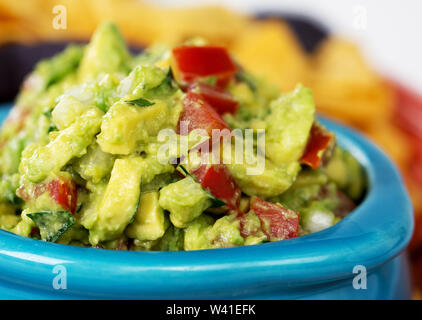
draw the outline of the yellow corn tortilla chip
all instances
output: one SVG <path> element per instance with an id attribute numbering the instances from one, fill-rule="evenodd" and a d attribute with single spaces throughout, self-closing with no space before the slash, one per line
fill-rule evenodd
<path id="1" fill-rule="evenodd" d="M 383 121 L 379 121 L 374 123 L 367 131 L 368 134 L 374 142 L 375 142 L 388 154 L 403 171 L 407 169 L 411 156 L 412 151 L 412 147 L 411 143 L 404 133 L 396 126 L 390 122 Z"/>
<path id="2" fill-rule="evenodd" d="M 275 82 L 283 91 L 292 90 L 300 82 L 306 82 L 308 67 L 308 60 L 306 55 L 291 30 L 285 23 L 278 21 L 263 21 L 253 23 L 240 34 L 238 36 L 231 49 L 236 58 L 242 64 L 248 69 L 257 74 L 266 77 L 271 81 Z"/>
<path id="3" fill-rule="evenodd" d="M 309 80 L 309 84 L 313 90 L 318 109 L 325 113 L 341 118 L 348 122 L 361 127 L 365 127 L 370 126 L 372 122 L 390 118 L 392 113 L 393 105 L 393 97 L 390 88 L 376 72 L 370 68 L 358 49 L 355 45 L 347 41 L 334 37 L 327 40 L 323 43 L 312 58 Z"/>

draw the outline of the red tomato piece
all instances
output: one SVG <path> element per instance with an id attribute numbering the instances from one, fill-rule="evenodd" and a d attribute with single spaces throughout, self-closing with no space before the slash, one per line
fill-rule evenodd
<path id="1" fill-rule="evenodd" d="M 221 115 L 225 113 L 229 113 L 233 114 L 237 112 L 238 106 L 238 101 L 234 99 L 232 95 L 227 91 L 221 88 L 203 83 L 198 83 L 190 86 L 188 90 L 200 94 L 201 98 L 211 105 L 217 112 L 217 113 Z"/>
<path id="2" fill-rule="evenodd" d="M 225 48 L 216 46 L 180 46 L 172 50 L 172 67 L 176 80 L 187 82 L 191 82 L 199 78 L 213 76 L 217 77 L 217 85 L 224 86 L 228 84 L 237 70 L 236 66 Z"/>
<path id="3" fill-rule="evenodd" d="M 76 210 L 77 202 L 77 190 L 76 185 L 74 181 L 69 181 L 59 178 L 50 181 L 47 186 L 49 194 L 53 200 L 63 207 L 63 209 L 70 211 L 74 214 Z"/>
<path id="4" fill-rule="evenodd" d="M 314 169 L 318 168 L 321 164 L 323 156 L 333 138 L 332 134 L 327 130 L 317 124 L 314 123 L 312 127 L 309 139 L 304 153 L 300 160 L 304 164 L 311 166 Z"/>
<path id="5" fill-rule="evenodd" d="M 260 219 L 262 228 L 270 240 L 282 240 L 296 237 L 299 226 L 299 214 L 291 210 L 285 208 L 281 205 L 268 202 L 254 196 L 251 200 L 251 209 Z"/>
<path id="6" fill-rule="evenodd" d="M 215 129 L 222 130 L 226 129 L 231 130 L 228 126 L 218 113 L 207 103 L 201 99 L 199 95 L 193 92 L 188 92 L 183 102 L 184 106 L 184 109 L 180 117 L 178 127 L 178 133 L 184 135 L 195 129 L 202 129 L 206 131 L 209 137 L 212 137 L 212 130 Z M 183 130 L 181 121 L 185 121 L 188 125 L 187 130 Z"/>
<path id="7" fill-rule="evenodd" d="M 57 203 L 63 207 L 63 209 L 70 211 L 74 214 L 76 210 L 77 202 L 77 187 L 75 181 L 69 180 L 59 177 L 50 181 L 47 183 L 34 184 L 26 185 L 22 185 L 16 190 L 16 194 L 26 202 L 36 199 L 46 192 L 48 192 L 50 197 Z"/>
<path id="8" fill-rule="evenodd" d="M 230 209 L 235 210 L 238 208 L 240 202 L 241 192 L 240 188 L 238 187 L 231 174 L 227 168 L 224 164 L 220 164 L 212 165 L 202 164 L 199 168 L 192 172 L 192 175 L 200 182 L 204 189 L 208 190 L 212 195 L 219 199 L 224 201 Z"/>

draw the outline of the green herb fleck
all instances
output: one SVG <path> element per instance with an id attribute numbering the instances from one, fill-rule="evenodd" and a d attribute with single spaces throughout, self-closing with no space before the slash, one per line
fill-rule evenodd
<path id="1" fill-rule="evenodd" d="M 53 131 L 57 131 L 57 127 L 53 124 L 50 124 L 50 125 L 47 130 L 47 133 L 49 133 Z"/>
<path id="2" fill-rule="evenodd" d="M 106 98 L 105 96 L 103 91 L 102 93 L 101 91 L 96 95 L 95 100 L 96 106 L 101 110 L 106 113 L 108 108 L 107 109 Z"/>
<path id="3" fill-rule="evenodd" d="M 145 107 L 154 105 L 155 103 L 143 98 L 139 98 L 137 99 L 124 101 L 127 103 L 131 105 L 133 105 L 141 107 Z"/>
<path id="4" fill-rule="evenodd" d="M 76 211 L 76 213 L 80 213 L 83 207 L 83 203 L 80 203 L 77 208 Z"/>
<path id="5" fill-rule="evenodd" d="M 43 115 L 49 119 L 53 118 L 52 117 L 52 109 L 49 110 L 44 112 L 43 111 Z"/>

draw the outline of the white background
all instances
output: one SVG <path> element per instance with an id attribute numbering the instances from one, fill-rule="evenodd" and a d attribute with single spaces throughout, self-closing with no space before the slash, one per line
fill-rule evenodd
<path id="1" fill-rule="evenodd" d="M 207 4 L 220 4 L 233 9 L 244 12 L 285 12 L 311 16 L 320 21 L 330 29 L 333 33 L 344 36 L 358 43 L 366 56 L 375 68 L 384 74 L 394 77 L 404 83 L 422 93 L 422 0 L 276 0 L 155 0 L 150 2 L 175 6 L 186 5 L 193 6 Z"/>

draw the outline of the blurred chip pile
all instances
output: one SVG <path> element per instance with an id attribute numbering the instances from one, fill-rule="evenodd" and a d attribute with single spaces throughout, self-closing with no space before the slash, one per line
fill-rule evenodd
<path id="1" fill-rule="evenodd" d="M 238 61 L 255 73 L 269 78 L 280 86 L 283 91 L 292 90 L 297 82 L 301 82 L 313 89 L 318 109 L 322 113 L 360 129 L 386 151 L 401 169 L 414 204 L 416 225 L 415 235 L 411 245 L 415 268 L 422 265 L 422 97 L 387 79 L 371 69 L 355 45 L 341 38 L 329 37 L 311 54 L 306 53 L 287 24 L 279 20 L 258 20 L 217 7 L 206 7 L 179 9 L 164 8 L 134 0 L 38 0 L 14 1 L 0 0 L 0 43 L 19 42 L 28 43 L 41 41 L 86 40 L 102 20 L 107 19 L 116 22 L 131 45 L 142 47 L 156 42 L 179 43 L 193 37 L 202 37 L 213 43 L 227 46 Z M 58 30 L 52 26 L 55 5 L 66 8 L 66 28 Z M 422 289 L 422 268 L 416 278 Z"/>

